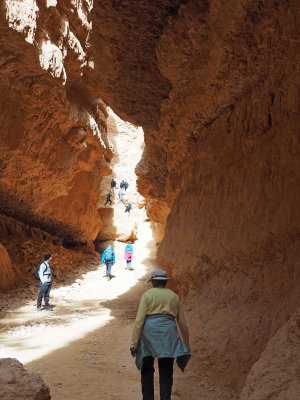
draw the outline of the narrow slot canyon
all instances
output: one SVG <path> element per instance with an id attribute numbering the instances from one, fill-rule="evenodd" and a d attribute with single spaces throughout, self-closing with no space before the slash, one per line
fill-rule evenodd
<path id="1" fill-rule="evenodd" d="M 180 298 L 188 324 L 192 357 L 184 373 L 175 367 L 172 400 L 296 400 L 300 399 L 300 291 L 300 188 L 300 140 L 299 130 L 300 56 L 299 47 L 300 5 L 298 0 L 227 1 L 219 0 L 167 0 L 155 1 L 129 0 L 4 0 L 0 7 L 0 398 L 4 400 L 50 399 L 59 400 L 141 400 L 140 375 L 129 352 L 132 331 L 140 298 L 150 286 L 145 281 L 154 269 L 164 269 L 172 279 L 168 285 Z M 46 252 L 52 255 L 53 283 L 50 295 L 51 312 L 37 310 L 39 283 L 33 275 Z M 113 247 L 116 257 L 109 282 L 100 256 L 109 244 Z M 124 248 L 130 243 L 135 251 L 131 270 L 125 269 Z M 158 367 L 155 363 L 155 400 L 159 399 Z M 120 183 L 123 179 L 130 184 L 120 200 Z M 113 190 L 110 183 L 114 177 L 118 186 Z M 129 202 L 131 207 L 130 213 L 124 211 Z"/>

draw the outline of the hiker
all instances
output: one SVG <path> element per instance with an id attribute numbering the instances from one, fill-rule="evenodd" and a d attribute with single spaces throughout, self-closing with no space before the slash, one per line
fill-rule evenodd
<path id="1" fill-rule="evenodd" d="M 107 196 L 106 202 L 105 205 L 105 207 L 107 203 L 110 202 L 110 206 L 112 203 L 111 199 L 112 195 L 111 191 L 110 191 Z"/>
<path id="2" fill-rule="evenodd" d="M 120 184 L 120 189 L 124 189 L 125 191 L 125 183 L 123 179 Z"/>
<path id="3" fill-rule="evenodd" d="M 165 270 L 157 270 L 151 273 L 151 277 L 147 282 L 151 281 L 153 286 L 142 295 L 139 306 L 132 335 L 132 340 L 130 350 L 132 356 L 136 358 L 136 366 L 141 372 L 141 379 L 143 400 L 154 400 L 154 367 L 153 369 L 154 358 L 158 358 L 160 390 L 160 400 L 170 400 L 173 381 L 173 364 L 175 356 L 179 367 L 183 372 L 191 356 L 189 349 L 189 334 L 182 307 L 178 296 L 172 291 L 166 288 L 166 284 L 169 279 Z M 180 329 L 183 341 L 181 339 L 178 333 L 175 318 Z"/>
<path id="4" fill-rule="evenodd" d="M 129 185 L 127 181 L 124 181 L 124 185 L 125 191 L 126 191 Z"/>
<path id="5" fill-rule="evenodd" d="M 124 258 L 126 261 L 126 266 L 125 268 L 132 271 L 131 264 L 133 257 L 133 246 L 131 244 L 127 244 L 125 247 L 125 251 Z"/>
<path id="6" fill-rule="evenodd" d="M 125 209 L 125 213 L 128 212 L 128 217 L 130 213 L 130 211 L 131 207 L 132 208 L 131 204 L 127 201 Z"/>
<path id="7" fill-rule="evenodd" d="M 116 180 L 115 182 L 114 178 L 112 178 L 111 183 L 111 190 L 113 190 L 114 191 L 116 187 Z"/>
<path id="8" fill-rule="evenodd" d="M 120 188 L 119 193 L 118 191 L 119 203 L 123 202 L 123 198 L 125 194 L 125 192 L 124 188 Z"/>
<path id="9" fill-rule="evenodd" d="M 101 264 L 106 264 L 106 278 L 109 282 L 110 278 L 112 265 L 115 263 L 115 255 L 114 251 L 110 245 L 104 250 L 101 261 Z"/>
<path id="10" fill-rule="evenodd" d="M 52 278 L 50 262 L 52 258 L 51 254 L 44 254 L 44 261 L 40 264 L 39 269 L 38 275 L 40 280 L 40 289 L 37 300 L 37 310 L 40 311 L 42 310 L 42 300 L 44 296 L 45 307 L 44 305 L 44 310 L 50 311 L 54 310 L 50 307 L 49 302 L 50 292 L 52 284 Z"/>

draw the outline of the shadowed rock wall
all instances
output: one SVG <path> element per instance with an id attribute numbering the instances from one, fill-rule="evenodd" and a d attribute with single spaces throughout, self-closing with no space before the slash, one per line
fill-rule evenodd
<path id="1" fill-rule="evenodd" d="M 223 396 L 238 396 L 253 364 L 260 356 L 269 340 L 294 312 L 299 302 L 299 191 L 298 187 L 299 177 L 299 1 L 201 1 L 191 0 L 176 4 L 171 12 L 168 2 L 132 2 L 120 1 L 95 3 L 93 42 L 97 60 L 109 71 L 100 85 L 103 95 L 116 111 L 144 128 L 146 148 L 137 168 L 139 191 L 149 199 L 147 207 L 149 216 L 163 225 L 169 209 L 164 238 L 159 251 L 159 260 L 178 281 L 178 290 L 190 306 L 189 318 L 192 336 L 193 357 L 191 364 L 204 386 L 223 388 Z M 147 15 L 145 26 L 142 16 Z"/>

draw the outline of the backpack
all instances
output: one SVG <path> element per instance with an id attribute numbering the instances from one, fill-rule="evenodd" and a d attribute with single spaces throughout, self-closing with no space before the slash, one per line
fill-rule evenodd
<path id="1" fill-rule="evenodd" d="M 127 189 L 129 185 L 128 182 L 125 181 L 124 184 L 125 188 Z"/>
<path id="2" fill-rule="evenodd" d="M 113 259 L 113 249 L 110 247 L 106 249 L 105 257 L 105 261 L 112 261 Z"/>
<path id="3" fill-rule="evenodd" d="M 37 280 L 41 280 L 40 279 L 39 273 L 41 265 L 45 263 L 43 261 L 41 264 L 37 265 L 36 270 L 34 275 Z"/>
<path id="4" fill-rule="evenodd" d="M 133 250 L 133 248 L 131 244 L 127 244 L 125 248 L 125 252 L 129 251 L 132 252 Z"/>

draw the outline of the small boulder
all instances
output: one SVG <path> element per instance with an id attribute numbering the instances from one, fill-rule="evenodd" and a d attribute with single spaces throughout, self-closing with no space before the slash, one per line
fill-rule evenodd
<path id="1" fill-rule="evenodd" d="M 51 400 L 50 389 L 39 375 L 26 371 L 21 363 L 17 359 L 7 358 L 2 358 L 0 361 L 0 400 L 11 400 L 15 399 L 22 400 Z"/>

